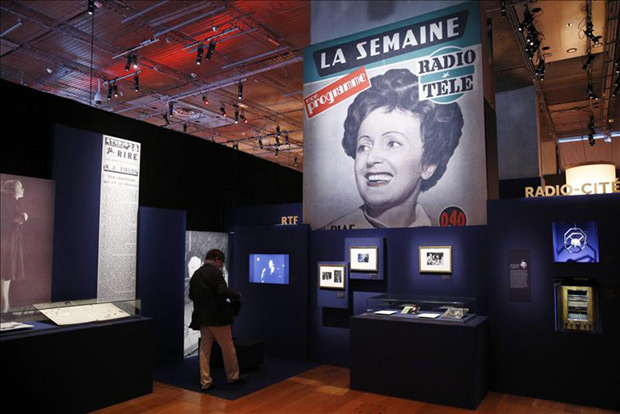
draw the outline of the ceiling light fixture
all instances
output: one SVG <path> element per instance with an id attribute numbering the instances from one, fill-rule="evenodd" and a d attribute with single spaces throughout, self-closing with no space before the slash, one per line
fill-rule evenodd
<path id="1" fill-rule="evenodd" d="M 171 100 L 168 104 L 168 114 L 169 116 L 173 116 L 174 110 L 174 102 L 172 101 Z"/>
<path id="2" fill-rule="evenodd" d="M 234 119 L 235 124 L 238 124 L 239 118 L 239 111 L 238 106 L 235 110 L 235 114 Z"/>
<path id="3" fill-rule="evenodd" d="M 88 4 L 87 8 L 88 12 L 89 15 L 93 15 L 95 10 L 95 0 L 88 0 Z"/>
<path id="4" fill-rule="evenodd" d="M 163 115 L 164 122 L 165 120 L 165 125 L 163 126 L 169 126 L 170 124 L 168 117 L 168 116 L 165 112 Z"/>
<path id="5" fill-rule="evenodd" d="M 134 86 L 134 91 L 138 92 L 139 90 L 139 75 L 136 73 L 133 80 Z"/>
<path id="6" fill-rule="evenodd" d="M 206 57 L 207 60 L 210 60 L 216 47 L 215 42 L 211 41 L 208 46 Z"/>
<path id="7" fill-rule="evenodd" d="M 297 155 L 295 155 L 294 160 L 294 166 L 297 167 L 298 165 L 298 159 Z"/>
<path id="8" fill-rule="evenodd" d="M 114 81 L 113 84 L 113 94 L 115 98 L 119 96 L 118 89 L 118 87 L 116 81 Z"/>
<path id="9" fill-rule="evenodd" d="M 197 49 L 197 53 L 196 62 L 197 65 L 201 65 L 203 52 L 204 51 L 204 47 L 203 43 L 200 43 Z"/>
<path id="10" fill-rule="evenodd" d="M 221 115 L 225 117 L 227 116 L 225 109 L 225 107 L 223 103 L 221 103 L 220 110 Z"/>
<path id="11" fill-rule="evenodd" d="M 589 53 L 588 53 L 587 57 L 582 67 L 583 70 L 587 70 L 590 66 L 596 57 L 596 55 Z"/>
<path id="12" fill-rule="evenodd" d="M 264 148 L 262 138 L 260 135 L 258 138 L 258 142 L 260 149 L 263 149 Z"/>
<path id="13" fill-rule="evenodd" d="M 202 100 L 204 104 L 205 105 L 209 105 L 209 101 L 206 93 L 202 96 Z"/>

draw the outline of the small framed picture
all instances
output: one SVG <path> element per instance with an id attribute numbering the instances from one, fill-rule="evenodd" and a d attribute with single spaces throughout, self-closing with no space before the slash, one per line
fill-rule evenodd
<path id="1" fill-rule="evenodd" d="M 419 273 L 433 273 L 448 274 L 452 273 L 452 261 L 451 246 L 419 246 Z"/>
<path id="2" fill-rule="evenodd" d="M 327 264 L 323 263 L 318 266 L 319 289 L 345 290 L 346 272 L 346 266 L 339 264 Z"/>
<path id="3" fill-rule="evenodd" d="M 367 246 L 363 247 L 357 246 L 350 246 L 350 271 L 367 272 L 378 272 L 377 247 L 375 246 Z"/>

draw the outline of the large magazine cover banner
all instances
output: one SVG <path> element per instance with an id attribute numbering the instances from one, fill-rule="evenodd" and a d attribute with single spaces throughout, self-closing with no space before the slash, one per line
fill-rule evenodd
<path id="1" fill-rule="evenodd" d="M 97 298 L 104 300 L 123 300 L 135 298 L 136 284 L 137 226 L 139 204 L 140 164 L 141 144 L 135 142 L 103 134 L 100 211 L 97 294 Z"/>
<path id="2" fill-rule="evenodd" d="M 229 237 L 228 233 L 191 231 L 186 231 L 185 253 L 186 257 L 185 278 L 184 303 L 184 357 L 189 357 L 198 355 L 198 341 L 200 337 L 200 331 L 196 331 L 189 328 L 193 309 L 193 303 L 189 298 L 189 282 L 195 271 L 202 266 L 207 252 L 212 249 L 219 249 L 229 258 L 228 249 Z M 222 270 L 223 275 L 228 285 L 229 282 L 228 273 L 228 264 L 229 260 L 227 259 Z"/>
<path id="3" fill-rule="evenodd" d="M 0 262 L 2 283 L 0 304 L 2 313 L 12 312 L 36 303 L 49 302 L 51 297 L 54 215 L 55 182 L 50 180 L 5 174 L 0 174 L 1 215 L 0 232 Z"/>
<path id="4" fill-rule="evenodd" d="M 486 223 L 486 170 L 483 101 L 482 55 L 478 3 L 469 2 L 397 23 L 308 47 L 304 52 L 304 221 L 314 229 L 333 229 L 399 227 L 481 225 Z"/>

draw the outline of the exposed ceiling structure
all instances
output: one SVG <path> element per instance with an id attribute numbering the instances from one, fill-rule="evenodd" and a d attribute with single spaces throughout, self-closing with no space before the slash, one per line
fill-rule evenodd
<path id="1" fill-rule="evenodd" d="M 1 77 L 6 80 L 71 99 L 125 116 L 213 141 L 303 172 L 303 49 L 310 43 L 310 1 L 160 1 L 84 0 L 80 1 L 1 1 Z M 582 69 L 588 54 L 588 39 L 584 34 L 586 27 L 586 1 L 494 1 L 483 2 L 493 29 L 493 52 L 497 92 L 535 84 L 539 93 L 541 113 L 540 137 L 542 142 L 554 141 L 558 138 L 587 135 L 591 113 L 597 135 L 620 130 L 619 101 L 612 96 L 617 80 L 619 1 L 590 1 L 594 35 L 601 35 L 600 46 L 590 46 L 594 57 L 589 70 Z M 529 63 L 524 51 L 526 37 L 516 29 L 525 19 L 525 3 L 529 8 L 540 39 L 539 55 L 546 61 L 544 82 L 534 74 L 539 67 L 537 56 Z M 598 101 L 587 94 L 589 75 Z"/>

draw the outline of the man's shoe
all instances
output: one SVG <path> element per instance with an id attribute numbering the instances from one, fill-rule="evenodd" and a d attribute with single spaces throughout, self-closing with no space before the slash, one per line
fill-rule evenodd
<path id="1" fill-rule="evenodd" d="M 247 374 L 240 374 L 237 380 L 233 381 L 230 381 L 229 384 L 236 384 L 244 382 L 247 378 Z"/>
<path id="2" fill-rule="evenodd" d="M 206 387 L 202 387 L 201 385 L 201 391 L 204 392 L 205 392 L 213 388 L 215 388 L 215 384 L 213 383 Z"/>

